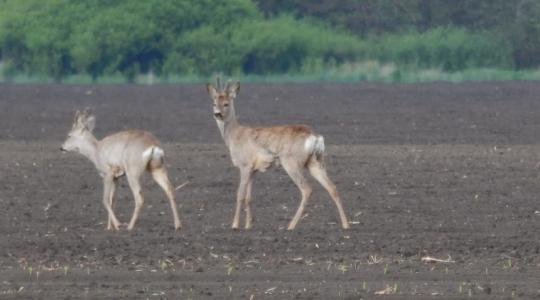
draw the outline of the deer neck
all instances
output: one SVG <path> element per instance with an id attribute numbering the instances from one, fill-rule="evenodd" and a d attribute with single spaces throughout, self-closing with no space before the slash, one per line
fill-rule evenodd
<path id="1" fill-rule="evenodd" d="M 239 125 L 235 112 L 234 106 L 232 106 L 228 116 L 226 120 L 220 120 L 216 119 L 220 132 L 227 146 L 229 146 L 232 134 L 240 125 Z"/>
<path id="2" fill-rule="evenodd" d="M 96 138 L 90 133 L 87 133 L 87 135 L 84 140 L 84 142 L 79 148 L 80 153 L 84 156 L 88 158 L 95 166 L 98 170 L 101 170 L 97 153 L 98 153 L 98 142 Z"/>

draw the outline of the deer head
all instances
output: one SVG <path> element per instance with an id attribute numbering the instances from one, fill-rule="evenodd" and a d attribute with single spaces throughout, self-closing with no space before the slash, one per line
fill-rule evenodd
<path id="1" fill-rule="evenodd" d="M 213 101 L 213 115 L 216 120 L 222 121 L 226 121 L 233 117 L 234 117 L 234 100 L 238 93 L 240 86 L 239 82 L 232 83 L 228 81 L 224 88 L 221 84 L 219 76 L 216 81 L 216 87 L 211 84 L 207 84 L 207 90 L 210 96 Z"/>
<path id="2" fill-rule="evenodd" d="M 87 147 L 89 143 L 93 138 L 92 132 L 95 126 L 95 118 L 91 113 L 90 115 L 89 109 L 85 109 L 82 113 L 77 110 L 75 114 L 74 122 L 70 131 L 67 136 L 67 138 L 61 147 L 61 151 L 77 152 L 81 153 L 81 148 Z"/>

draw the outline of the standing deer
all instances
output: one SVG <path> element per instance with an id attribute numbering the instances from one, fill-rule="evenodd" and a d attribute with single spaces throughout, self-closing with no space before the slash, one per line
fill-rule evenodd
<path id="1" fill-rule="evenodd" d="M 127 179 L 135 200 L 135 208 L 127 229 L 132 230 L 138 217 L 144 201 L 141 190 L 140 177 L 146 171 L 150 172 L 157 183 L 165 192 L 169 200 L 173 215 L 175 229 L 181 228 L 181 223 L 178 216 L 177 208 L 174 197 L 174 190 L 168 178 L 164 162 L 164 152 L 160 146 L 159 141 L 149 132 L 138 130 L 126 130 L 108 136 L 99 141 L 94 136 L 92 132 L 95 126 L 95 117 L 86 110 L 82 112 L 76 111 L 74 122 L 66 140 L 61 147 L 61 151 L 68 151 L 80 153 L 92 161 L 103 179 L 104 188 L 103 197 L 103 203 L 108 213 L 108 230 L 114 229 L 118 230 L 121 225 L 114 213 L 112 207 L 114 191 L 119 177 L 126 175 Z"/>
<path id="2" fill-rule="evenodd" d="M 288 230 L 293 230 L 302 216 L 305 207 L 312 192 L 312 189 L 304 176 L 304 170 L 307 168 L 312 176 L 327 190 L 336 205 L 341 222 L 341 226 L 345 229 L 350 227 L 335 185 L 328 177 L 324 167 L 323 156 L 325 148 L 323 137 L 315 133 L 308 127 L 304 125 L 288 125 L 268 127 L 253 127 L 243 126 L 238 123 L 234 106 L 234 101 L 238 94 L 240 86 L 239 82 L 232 84 L 228 83 L 223 88 L 218 77 L 216 86 L 207 83 L 207 90 L 213 101 L 213 115 L 226 145 L 229 149 L 232 162 L 240 171 L 240 182 L 237 193 L 236 207 L 232 226 L 233 230 L 238 228 L 241 208 L 244 205 L 246 215 L 244 228 L 249 229 L 252 225 L 252 215 L 250 207 L 252 187 L 254 175 L 257 171 L 264 172 L 273 162 L 280 163 L 301 192 L 301 202 L 293 218 L 288 226 Z"/>

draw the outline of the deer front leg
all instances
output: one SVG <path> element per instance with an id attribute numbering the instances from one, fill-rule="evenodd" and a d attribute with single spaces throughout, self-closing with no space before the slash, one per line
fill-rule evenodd
<path id="1" fill-rule="evenodd" d="M 248 181 L 246 189 L 245 202 L 245 210 L 246 214 L 245 223 L 245 229 L 250 229 L 252 226 L 252 220 L 253 222 L 252 214 L 250 206 L 253 180 L 253 176 L 250 176 L 249 180 Z"/>
<path id="2" fill-rule="evenodd" d="M 120 226 L 120 223 L 116 217 L 113 210 L 112 211 L 112 206 L 110 201 L 112 198 L 112 194 L 114 191 L 114 177 L 111 173 L 104 176 L 104 186 L 103 203 L 108 213 L 109 223 L 107 229 L 113 229 L 118 230 Z"/>
<path id="3" fill-rule="evenodd" d="M 250 178 L 251 170 L 248 168 L 244 168 L 240 169 L 240 182 L 237 193 L 237 198 L 235 212 L 233 221 L 232 226 L 233 229 L 238 229 L 239 227 L 240 216 L 242 205 L 246 196 L 247 186 Z"/>

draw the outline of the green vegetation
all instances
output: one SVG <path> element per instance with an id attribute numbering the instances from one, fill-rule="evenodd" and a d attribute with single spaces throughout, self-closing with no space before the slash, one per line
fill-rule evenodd
<path id="1" fill-rule="evenodd" d="M 445 71 L 451 72 L 480 67 L 513 68 L 513 63 L 510 55 L 511 51 L 510 45 L 497 35 L 486 32 L 480 33 L 471 33 L 464 29 L 448 27 L 438 27 L 419 33 L 414 31 L 402 34 L 389 34 L 384 36 L 379 40 L 375 40 L 372 44 L 374 45 L 368 56 L 373 59 L 385 62 L 393 62 L 402 66 L 407 65 L 419 68 L 429 68 L 438 67 Z"/>
<path id="2" fill-rule="evenodd" d="M 452 27 L 465 29 L 470 32 L 490 33 L 498 35 L 504 39 L 511 47 L 510 59 L 517 68 L 537 68 L 540 64 L 540 1 L 534 0 L 451 0 L 343 0 L 338 1 L 328 0 L 313 1 L 309 0 L 256 0 L 260 9 L 268 18 L 285 13 L 291 14 L 298 18 L 312 17 L 322 20 L 335 27 L 345 29 L 359 36 L 375 35 L 384 35 L 388 33 L 400 33 L 404 31 L 414 31 L 421 32 L 438 27 Z"/>
<path id="3" fill-rule="evenodd" d="M 521 5 L 500 0 L 458 0 L 450 2 L 441 0 L 345 0 L 338 5 L 335 1 L 323 0 L 317 5 L 307 0 L 271 0 L 265 1 L 235 0 L 223 1 L 201 0 L 124 0 L 118 1 L 96 0 L 0 0 L 0 80 L 19 82 L 61 81 L 71 83 L 98 82 L 108 83 L 127 82 L 197 82 L 217 72 L 252 81 L 370 80 L 397 81 L 538 79 L 540 60 L 540 3 L 533 1 L 518 1 Z"/>

